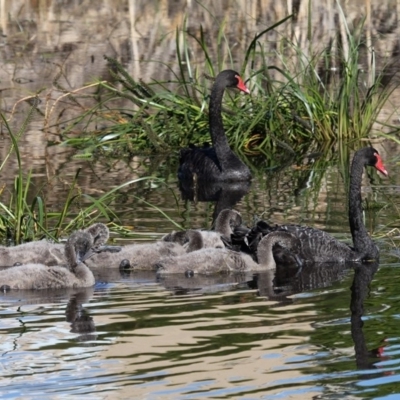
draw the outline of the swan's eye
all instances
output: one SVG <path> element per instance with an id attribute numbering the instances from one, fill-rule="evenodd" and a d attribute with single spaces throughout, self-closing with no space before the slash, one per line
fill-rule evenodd
<path id="1" fill-rule="evenodd" d="M 216 246 L 217 249 L 222 249 L 224 247 L 220 246 Z"/>

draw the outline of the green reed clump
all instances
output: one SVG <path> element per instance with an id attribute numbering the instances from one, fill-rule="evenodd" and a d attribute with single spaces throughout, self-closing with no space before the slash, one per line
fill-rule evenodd
<path id="1" fill-rule="evenodd" d="M 398 128 L 378 119 L 391 94 L 398 86 L 389 72 L 390 64 L 379 73 L 376 69 L 374 52 L 370 50 L 370 64 L 365 65 L 365 70 L 360 68 L 367 51 L 362 34 L 362 25 L 351 34 L 342 13 L 342 21 L 345 26 L 346 41 L 347 45 L 346 49 L 339 46 L 335 55 L 330 47 L 318 54 L 312 54 L 312 44 L 307 54 L 294 42 L 284 41 L 278 55 L 281 67 L 276 67 L 265 62 L 267 58 L 261 45 L 258 50 L 253 46 L 247 53 L 247 60 L 253 65 L 258 57 L 264 60 L 264 66 L 254 73 L 253 82 L 259 94 L 253 98 L 254 110 L 252 125 L 240 140 L 255 150 L 264 151 L 280 141 L 296 149 L 311 145 L 313 149 L 329 146 L 336 142 L 346 143 L 376 134 L 379 124 L 391 133 L 397 132 Z M 275 79 L 270 79 L 270 73 L 273 69 Z M 331 67 L 335 61 L 337 68 Z"/>
<path id="2" fill-rule="evenodd" d="M 295 43 L 283 37 L 278 45 L 279 67 L 269 64 L 264 39 L 267 33 L 290 20 L 288 16 L 254 37 L 245 53 L 240 70 L 242 77 L 247 78 L 252 94 L 247 97 L 228 90 L 224 98 L 224 126 L 230 143 L 241 155 L 259 155 L 272 162 L 282 155 L 301 154 L 328 148 L 335 142 L 347 142 L 370 136 L 376 126 L 380 112 L 396 86 L 392 84 L 382 83 L 386 71 L 377 74 L 372 53 L 368 75 L 360 68 L 362 55 L 365 50 L 361 27 L 351 33 L 346 25 L 346 36 L 348 47 L 345 51 L 339 47 L 335 56 L 337 71 L 329 69 L 333 59 L 332 48 L 315 55 L 310 48 L 306 53 Z M 168 83 L 155 80 L 152 84 L 134 80 L 116 59 L 105 56 L 114 82 L 101 82 L 102 94 L 96 106 L 79 117 L 107 121 L 107 129 L 87 132 L 77 137 L 67 139 L 65 143 L 85 149 L 85 155 L 106 154 L 113 156 L 166 152 L 186 146 L 190 143 L 199 144 L 210 141 L 207 110 L 212 77 L 219 71 L 233 66 L 233 51 L 229 47 L 226 55 L 221 52 L 221 44 L 228 41 L 225 36 L 225 25 L 221 24 L 217 40 L 217 54 L 213 56 L 201 26 L 198 37 L 186 31 L 185 26 L 176 32 L 176 56 L 179 70 Z M 200 68 L 192 65 L 190 54 L 199 48 L 204 55 L 204 65 Z M 115 100 L 128 99 L 129 109 L 115 106 Z"/>
<path id="3" fill-rule="evenodd" d="M 9 202 L 1 201 L 7 189 L 3 187 L 0 193 L 0 242 L 13 244 L 45 238 L 56 241 L 78 229 L 85 228 L 94 223 L 100 221 L 105 222 L 109 227 L 110 231 L 117 233 L 119 237 L 136 237 L 136 233 L 131 228 L 123 226 L 114 210 L 119 191 L 126 187 L 144 180 L 155 180 L 151 177 L 143 177 L 126 182 L 110 190 L 98 198 L 82 193 L 77 186 L 77 180 L 80 170 L 78 170 L 70 185 L 63 204 L 56 210 L 47 208 L 45 198 L 40 194 L 35 195 L 32 201 L 28 202 L 28 193 L 32 192 L 35 188 L 32 182 L 30 173 L 25 176 L 15 178 L 15 184 L 11 191 Z M 155 209 L 167 220 L 169 220 L 175 229 L 183 228 L 173 220 L 163 211 L 156 206 L 134 196 L 138 200 Z"/>
<path id="4" fill-rule="evenodd" d="M 4 185 L 0 188 L 0 242 L 7 244 L 18 244 L 23 242 L 45 238 L 56 240 L 78 229 L 86 227 L 99 220 L 110 224 L 110 230 L 118 232 L 119 236 L 135 236 L 133 231 L 119 224 L 119 218 L 112 209 L 120 190 L 128 186 L 144 180 L 155 180 L 151 177 L 143 177 L 126 182 L 110 190 L 98 198 L 82 193 L 78 187 L 77 182 L 80 170 L 75 174 L 65 198 L 57 210 L 49 209 L 45 203 L 44 190 L 36 188 L 31 178 L 31 172 L 24 172 L 18 143 L 26 128 L 35 109 L 35 105 L 33 105 L 17 133 L 13 133 L 4 115 L 0 112 L 0 117 L 11 140 L 11 146 L 5 158 L 0 166 L 0 172 L 5 168 L 9 158 L 14 155 L 17 161 L 17 171 L 12 188 Z M 149 203 L 145 202 L 148 206 L 153 207 L 161 213 L 176 228 L 182 228 L 160 209 Z"/>
<path id="5" fill-rule="evenodd" d="M 209 142 L 208 115 L 209 88 L 212 83 L 212 78 L 201 73 L 188 79 L 176 76 L 176 80 L 172 82 L 165 82 L 157 81 L 152 84 L 134 81 L 118 61 L 109 57 L 105 57 L 109 64 L 110 71 L 114 78 L 114 84 L 108 83 L 100 83 L 104 93 L 100 111 L 100 104 L 92 109 L 98 119 L 102 118 L 110 125 L 101 131 L 89 132 L 80 136 L 67 139 L 64 143 L 82 148 L 93 154 L 129 155 L 155 152 L 159 153 L 168 152 L 173 148 L 185 147 L 190 143 Z M 234 93 L 226 95 L 225 110 L 228 116 L 226 123 L 227 128 L 241 125 L 243 113 L 248 113 L 249 102 L 246 109 L 246 100 Z M 111 102 L 117 99 L 128 99 L 132 104 L 132 109 L 112 109 Z"/>

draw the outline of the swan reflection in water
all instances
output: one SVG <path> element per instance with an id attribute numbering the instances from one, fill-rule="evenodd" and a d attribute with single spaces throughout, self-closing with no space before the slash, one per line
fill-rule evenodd
<path id="1" fill-rule="evenodd" d="M 354 344 L 356 368 L 360 370 L 377 369 L 375 363 L 381 360 L 383 346 L 370 350 L 368 349 L 363 329 L 364 303 L 366 299 L 370 294 L 370 285 L 379 265 L 378 261 L 369 263 L 337 263 L 306 265 L 299 275 L 295 268 L 290 269 L 286 268 L 277 268 L 274 274 L 258 274 L 254 276 L 253 286 L 257 288 L 260 296 L 266 297 L 270 300 L 277 300 L 280 306 L 294 301 L 286 296 L 315 289 L 327 287 L 331 285 L 336 281 L 343 279 L 349 273 L 354 272 L 352 283 L 350 289 L 351 293 L 350 302 L 350 313 L 351 333 Z M 361 379 L 376 378 L 376 372 L 369 375 L 363 374 Z"/>
<path id="2" fill-rule="evenodd" d="M 296 266 L 289 267 L 286 265 L 277 265 L 276 270 L 267 271 L 260 273 L 254 274 L 253 278 L 249 285 L 252 288 L 257 289 L 258 295 L 277 302 L 276 306 L 293 303 L 295 299 L 288 297 L 296 294 L 331 286 L 335 282 L 340 281 L 350 273 L 354 263 L 315 263 L 313 264 L 305 264 L 300 272 Z"/>
<path id="3" fill-rule="evenodd" d="M 215 202 L 213 214 L 213 224 L 217 217 L 222 210 L 231 209 L 249 192 L 251 185 L 251 181 L 237 182 L 230 183 L 222 182 L 193 182 L 189 180 L 179 180 L 179 188 L 182 200 L 187 201 L 191 201 L 195 203 L 200 202 Z"/>
<path id="4" fill-rule="evenodd" d="M 83 305 L 89 302 L 93 296 L 94 292 L 94 287 L 88 287 L 86 288 L 63 288 L 59 289 L 14 291 L 2 292 L 0 297 L 3 307 L 6 302 L 11 307 L 16 307 L 16 313 L 21 312 L 21 317 L 24 313 L 21 307 L 28 305 L 55 304 L 66 303 L 65 314 L 65 319 L 71 326 L 70 332 L 79 334 L 73 339 L 80 342 L 94 341 L 97 337 L 95 324 L 93 319 Z M 23 336 L 27 331 L 25 322 L 21 321 L 21 331 L 20 336 Z M 14 344 L 13 351 L 18 350 L 18 340 L 14 338 Z M 15 318 L 19 319 L 17 315 Z"/>
<path id="5" fill-rule="evenodd" d="M 93 294 L 93 289 L 91 292 L 87 290 L 80 290 L 71 295 L 67 305 L 65 313 L 66 315 L 66 321 L 70 323 L 71 328 L 70 332 L 80 334 L 75 339 L 76 341 L 83 342 L 93 341 L 97 339 L 96 328 L 93 318 L 83 306 L 83 304 L 89 302 Z"/>
<path id="6" fill-rule="evenodd" d="M 351 300 L 350 304 L 351 318 L 351 333 L 354 344 L 356 365 L 358 369 L 377 369 L 376 365 L 374 365 L 378 360 L 377 358 L 381 355 L 382 347 L 374 350 L 368 350 L 363 330 L 364 322 L 362 318 L 364 314 L 364 304 L 365 300 L 370 293 L 370 284 L 379 266 L 378 262 L 373 263 L 363 264 L 355 266 L 354 271 L 354 278 L 351 287 Z M 377 374 L 365 375 L 363 373 L 362 378 L 375 378 Z"/>

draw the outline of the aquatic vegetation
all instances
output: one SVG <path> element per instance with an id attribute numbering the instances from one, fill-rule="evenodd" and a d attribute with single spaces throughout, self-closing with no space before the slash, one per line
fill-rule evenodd
<path id="1" fill-rule="evenodd" d="M 90 225 L 100 219 L 107 222 L 112 231 L 117 231 L 120 236 L 132 236 L 132 230 L 121 225 L 113 207 L 118 195 L 122 189 L 146 180 L 158 181 L 163 184 L 162 180 L 149 176 L 130 180 L 111 189 L 97 198 L 82 192 L 77 184 L 80 168 L 76 173 L 69 185 L 65 198 L 61 200 L 59 208 L 55 210 L 47 207 L 45 198 L 42 194 L 42 188 L 36 188 L 32 180 L 30 171 L 25 172 L 21 160 L 18 142 L 25 130 L 34 110 L 34 106 L 32 106 L 19 131 L 14 134 L 2 112 L 0 116 L 11 140 L 12 144 L 5 158 L 0 166 L 0 173 L 7 165 L 8 160 L 13 153 L 17 161 L 18 171 L 13 188 L 8 188 L 4 185 L 0 189 L 0 241 L 7 241 L 13 244 L 18 244 L 22 242 L 40 239 L 44 237 L 55 241 L 73 231 Z M 172 227 L 181 229 L 181 226 L 169 218 L 167 214 L 152 204 L 142 200 L 147 205 L 154 208 L 170 222 Z M 33 198 L 30 203 L 29 198 Z"/>
<path id="2" fill-rule="evenodd" d="M 170 72 L 174 78 L 167 82 L 155 80 L 151 83 L 133 79 L 119 60 L 106 56 L 112 80 L 98 82 L 98 100 L 95 106 L 69 123 L 63 132 L 64 143 L 83 149 L 86 157 L 102 154 L 113 156 L 169 152 L 192 143 L 201 144 L 210 140 L 208 121 L 208 101 L 211 81 L 223 68 L 233 68 L 239 71 L 251 90 L 251 96 L 226 96 L 224 104 L 224 124 L 230 145 L 238 152 L 249 156 L 260 155 L 270 160 L 274 158 L 325 148 L 336 142 L 348 142 L 376 134 L 380 123 L 385 124 L 386 132 L 399 129 L 379 120 L 381 110 L 396 86 L 385 68 L 378 73 L 375 66 L 375 57 L 372 49 L 366 70 L 361 69 L 365 58 L 365 42 L 361 25 L 350 32 L 343 15 L 346 40 L 346 46 L 325 49 L 317 53 L 311 49 L 304 50 L 294 39 L 283 37 L 278 41 L 276 50 L 280 65 L 269 65 L 265 42 L 267 34 L 281 24 L 290 24 L 291 15 L 255 35 L 241 60 L 233 62 L 230 48 L 223 54 L 218 53 L 216 66 L 201 25 L 197 36 L 188 32 L 184 25 L 176 33 L 176 56 L 179 66 L 179 73 Z M 89 130 L 78 137 L 71 133 L 74 126 L 84 120 L 102 122 L 103 129 Z M 204 66 L 192 66 L 190 54 L 199 51 L 204 53 Z M 120 100 L 127 100 L 132 104 L 129 109 L 118 106 Z M 218 41 L 223 41 L 225 25 L 221 23 Z"/>

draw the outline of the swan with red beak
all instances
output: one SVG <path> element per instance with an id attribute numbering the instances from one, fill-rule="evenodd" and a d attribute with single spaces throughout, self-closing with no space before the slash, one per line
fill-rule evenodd
<path id="1" fill-rule="evenodd" d="M 232 150 L 229 145 L 224 129 L 222 117 L 222 105 L 223 95 L 226 88 L 236 88 L 247 94 L 250 92 L 243 80 L 237 72 L 232 70 L 223 70 L 216 78 L 211 91 L 209 106 L 209 125 L 212 147 L 208 146 L 198 147 L 192 145 L 180 151 L 180 165 L 178 171 L 178 179 L 185 180 L 205 182 L 237 182 L 250 181 L 252 177 L 250 170 L 247 166 Z"/>

